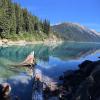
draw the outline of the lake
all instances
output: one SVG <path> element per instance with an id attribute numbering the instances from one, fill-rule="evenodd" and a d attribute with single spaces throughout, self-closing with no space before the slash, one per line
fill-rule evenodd
<path id="1" fill-rule="evenodd" d="M 63 72 L 67 71 L 68 70 L 73 70 L 78 69 L 78 64 L 79 64 L 85 60 L 93 60 L 91 61 L 99 60 L 100 54 L 100 43 L 84 43 L 68 42 L 64 42 L 58 45 L 56 44 L 44 45 L 46 44 L 38 44 L 22 46 L 16 46 L 0 47 L 0 82 L 7 82 L 11 84 L 12 88 L 12 95 L 17 96 L 22 100 L 31 100 L 31 96 L 32 90 L 31 91 L 32 85 L 32 79 L 28 72 L 25 68 L 15 68 L 12 66 L 11 65 L 20 63 L 22 61 L 34 50 L 37 61 L 37 65 L 35 67 L 40 70 L 42 71 L 43 75 L 55 81 L 57 81 L 59 76 L 63 74 Z"/>

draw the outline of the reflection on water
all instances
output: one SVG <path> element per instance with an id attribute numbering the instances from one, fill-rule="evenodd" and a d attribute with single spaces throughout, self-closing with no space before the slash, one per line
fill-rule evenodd
<path id="1" fill-rule="evenodd" d="M 12 88 L 13 86 L 12 91 L 12 93 L 13 97 L 12 97 L 13 99 L 16 95 L 19 99 L 20 100 L 31 100 L 32 90 L 32 82 L 33 84 L 31 77 L 28 76 L 24 74 L 23 75 L 19 75 L 10 77 L 8 81 L 7 79 L 8 84 L 9 82 Z M 14 100 L 15 100 L 15 99 L 14 98 Z"/>
<path id="2" fill-rule="evenodd" d="M 92 43 L 70 43 L 66 42 L 59 45 L 53 45 L 49 46 L 42 44 L 33 45 L 19 46 L 1 47 L 0 48 L 0 82 L 4 81 L 8 81 L 14 88 L 13 89 L 13 93 L 18 95 L 19 96 L 21 95 L 22 100 L 29 100 L 24 98 L 23 97 L 24 93 L 25 93 L 29 96 L 27 97 L 31 97 L 31 85 L 30 86 L 32 80 L 31 80 L 30 76 L 28 76 L 25 68 L 14 68 L 10 65 L 16 64 L 24 60 L 29 53 L 34 50 L 35 51 L 35 55 L 37 59 L 37 65 L 36 67 L 40 69 L 44 75 L 52 79 L 57 79 L 57 77 L 63 73 L 65 71 L 69 69 L 74 69 L 78 68 L 77 65 L 83 61 L 87 59 L 97 60 L 97 56 L 100 56 L 99 52 L 100 46 L 100 44 Z M 95 55 L 93 53 L 95 52 L 98 51 Z M 20 87 L 22 88 L 17 88 Z M 28 88 L 28 93 L 27 91 Z M 30 92 L 30 95 L 27 94 L 29 94 Z M 16 93 L 15 91 L 16 89 Z"/>

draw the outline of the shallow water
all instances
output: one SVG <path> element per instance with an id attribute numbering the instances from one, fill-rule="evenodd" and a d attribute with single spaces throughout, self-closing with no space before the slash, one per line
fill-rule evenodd
<path id="1" fill-rule="evenodd" d="M 64 43 L 57 45 L 49 45 L 40 44 L 34 45 L 18 46 L 0 47 L 0 82 L 9 82 L 13 88 L 12 89 L 12 93 L 13 95 L 17 95 L 21 100 L 31 100 L 31 95 L 32 89 L 31 91 L 32 85 L 32 81 L 31 76 L 28 75 L 28 73 L 25 68 L 12 68 L 15 67 L 10 65 L 16 64 L 24 60 L 30 52 L 35 51 L 35 55 L 37 59 L 37 64 L 36 68 L 37 68 L 42 71 L 43 75 L 55 81 L 56 80 L 57 80 L 60 75 L 67 70 L 74 70 L 78 68 L 78 64 L 79 64 L 83 61 L 88 59 L 91 60 L 97 60 L 100 55 L 100 44 L 98 43 L 76 43 L 64 42 Z"/>

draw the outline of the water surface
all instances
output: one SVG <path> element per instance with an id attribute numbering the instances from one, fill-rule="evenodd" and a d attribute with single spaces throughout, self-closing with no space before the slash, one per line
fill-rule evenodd
<path id="1" fill-rule="evenodd" d="M 32 89 L 31 91 L 32 85 L 32 80 L 25 68 L 14 68 L 10 65 L 16 64 L 24 60 L 33 50 L 35 51 L 35 55 L 37 59 L 37 64 L 36 68 L 37 68 L 42 71 L 43 75 L 54 80 L 57 80 L 60 75 L 67 70 L 73 70 L 78 69 L 78 64 L 79 64 L 83 61 L 88 59 L 91 60 L 97 60 L 100 55 L 100 44 L 98 43 L 80 43 L 68 42 L 64 42 L 64 43 L 57 45 L 48 45 L 40 44 L 21 46 L 14 46 L 4 47 L 0 47 L 0 82 L 9 82 L 13 88 L 12 90 L 12 94 L 15 95 L 19 96 L 21 99 L 22 100 L 31 100 L 31 95 Z M 26 97 L 25 95 L 26 93 Z"/>

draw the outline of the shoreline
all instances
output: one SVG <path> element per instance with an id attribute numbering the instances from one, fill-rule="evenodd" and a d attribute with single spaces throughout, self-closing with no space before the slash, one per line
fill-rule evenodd
<path id="1" fill-rule="evenodd" d="M 24 46 L 30 44 L 43 44 L 48 45 L 52 44 L 50 45 L 59 44 L 63 42 L 64 41 L 56 41 L 58 40 L 52 41 L 48 40 L 40 41 L 29 41 L 21 40 L 15 41 L 4 39 L 1 40 L 0 38 L 0 46 L 5 46 L 3 47 L 16 45 L 20 46 Z"/>
<path id="2" fill-rule="evenodd" d="M 19 45 L 23 45 L 32 44 L 36 44 L 43 43 L 43 41 L 28 41 L 22 40 L 14 41 L 5 39 L 1 39 L 3 40 L 0 40 L 0 46 L 6 46 Z"/>
<path id="3" fill-rule="evenodd" d="M 91 43 L 89 44 L 93 43 L 100 44 L 100 42 L 84 42 L 70 41 L 66 41 L 58 40 L 60 41 L 56 40 L 49 40 L 49 39 L 42 41 L 30 41 L 22 40 L 14 41 L 6 39 L 0 39 L 0 46 L 6 46 L 4 47 L 9 46 L 17 45 L 20 46 L 24 46 L 30 44 L 43 44 L 51 46 L 49 45 L 53 45 L 57 44 L 55 45 L 60 44 L 64 42 L 69 43 Z"/>

